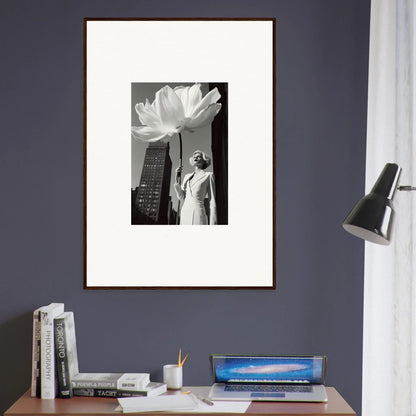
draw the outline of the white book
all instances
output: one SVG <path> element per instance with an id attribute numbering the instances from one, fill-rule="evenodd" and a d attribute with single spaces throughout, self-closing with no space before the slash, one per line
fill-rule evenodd
<path id="1" fill-rule="evenodd" d="M 144 390 L 150 381 L 150 373 L 78 373 L 72 380 L 72 386 L 75 388 L 109 388 L 133 391 L 139 391 Z"/>
<path id="2" fill-rule="evenodd" d="M 41 341 L 41 372 L 40 370 L 41 378 L 41 399 L 54 399 L 56 396 L 56 383 L 55 360 L 54 337 L 54 318 L 64 312 L 64 303 L 52 303 L 49 305 L 40 309 Z"/>
<path id="3" fill-rule="evenodd" d="M 197 408 L 198 404 L 198 399 L 192 394 L 182 394 L 177 395 L 170 395 L 151 397 L 118 398 L 118 401 L 124 413 L 150 412 L 153 411 L 173 411 L 192 410 Z"/>
<path id="4" fill-rule="evenodd" d="M 117 388 L 121 390 L 131 390 L 135 391 L 145 389 L 148 384 L 149 384 L 150 380 L 150 373 L 125 373 L 118 379 L 117 384 Z"/>

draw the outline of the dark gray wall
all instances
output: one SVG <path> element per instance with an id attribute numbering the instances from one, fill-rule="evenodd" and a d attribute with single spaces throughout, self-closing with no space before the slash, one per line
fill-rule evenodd
<path id="1" fill-rule="evenodd" d="M 204 2 L 157 0 L 2 0 L 0 4 L 0 119 L 1 237 L 0 328 L 0 411 L 6 410 L 30 385 L 31 313 L 36 307 L 54 301 L 64 301 L 68 310 L 75 311 L 81 371 L 149 371 L 155 381 L 161 378 L 161 365 L 176 359 L 179 347 L 190 354 L 184 374 L 186 384 L 210 384 L 208 355 L 214 352 L 251 353 L 319 353 L 328 355 L 327 384 L 335 386 L 358 412 L 361 407 L 363 244 L 343 232 L 340 224 L 348 210 L 364 189 L 367 79 L 370 0 L 213 0 Z M 123 291 L 87 291 L 82 289 L 83 229 L 83 17 L 277 17 L 277 290 Z M 255 120 L 247 128 L 256 129 Z"/>

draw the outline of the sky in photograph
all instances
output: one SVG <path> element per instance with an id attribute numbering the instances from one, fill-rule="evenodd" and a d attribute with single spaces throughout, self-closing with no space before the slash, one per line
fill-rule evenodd
<path id="1" fill-rule="evenodd" d="M 185 174 L 194 171 L 189 162 L 189 158 L 195 150 L 200 150 L 212 157 L 211 144 L 211 124 L 191 132 L 187 131 L 182 131 L 183 153 L 183 168 L 182 179 Z M 166 85 L 168 85 L 173 88 L 177 86 L 190 86 L 194 83 L 174 83 L 167 82 L 163 83 L 131 83 L 131 120 L 132 126 L 137 126 L 141 125 L 138 115 L 135 110 L 135 105 L 140 102 L 145 103 L 147 97 L 151 104 L 154 100 L 156 92 Z M 145 154 L 148 144 L 132 137 L 131 142 L 131 187 L 136 188 L 139 184 Z M 175 170 L 179 165 L 179 141 L 178 134 L 169 139 L 170 149 L 170 155 L 172 162 L 171 187 L 170 194 L 175 205 L 177 200 L 176 195 L 173 189 L 173 183 L 175 176 Z M 205 96 L 209 90 L 208 83 L 201 83 L 202 96 Z M 206 170 L 212 172 L 212 165 Z"/>

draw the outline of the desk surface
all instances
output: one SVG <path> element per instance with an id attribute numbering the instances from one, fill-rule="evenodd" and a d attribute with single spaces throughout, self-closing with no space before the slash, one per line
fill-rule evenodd
<path id="1" fill-rule="evenodd" d="M 67 416 L 96 416 L 100 415 L 107 416 L 118 416 L 122 415 L 122 411 L 117 411 L 118 403 L 116 399 L 112 398 L 100 398 L 76 397 L 68 399 L 42 400 L 38 398 L 31 398 L 28 390 L 24 395 L 15 402 L 4 414 L 4 416 L 54 415 Z M 254 416 L 284 415 L 315 416 L 323 415 L 330 416 L 357 416 L 353 410 L 336 390 L 334 387 L 327 387 L 328 403 L 299 403 L 265 402 L 252 402 L 245 413 Z M 168 412 L 169 416 L 188 416 L 192 413 L 178 413 Z M 210 387 L 204 388 L 198 388 L 199 392 L 206 390 L 207 395 Z M 192 387 L 184 387 L 183 390 L 192 390 Z M 228 413 L 224 416 L 232 415 L 232 413 Z M 156 414 L 153 411 L 151 415 Z M 139 415 L 146 415 L 142 413 Z"/>

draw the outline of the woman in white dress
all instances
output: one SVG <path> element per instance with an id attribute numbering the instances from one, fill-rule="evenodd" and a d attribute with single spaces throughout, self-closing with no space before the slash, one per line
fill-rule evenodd
<path id="1" fill-rule="evenodd" d="M 194 172 L 185 175 L 182 185 L 176 180 L 174 186 L 178 199 L 183 203 L 180 214 L 180 225 L 213 225 L 217 224 L 214 177 L 212 172 L 206 172 L 205 170 L 211 163 L 211 159 L 203 151 L 196 150 L 189 160 L 192 167 L 194 167 Z M 209 204 L 209 222 L 204 202 L 207 197 Z M 182 171 L 182 167 L 177 167 L 176 172 L 177 174 Z"/>

